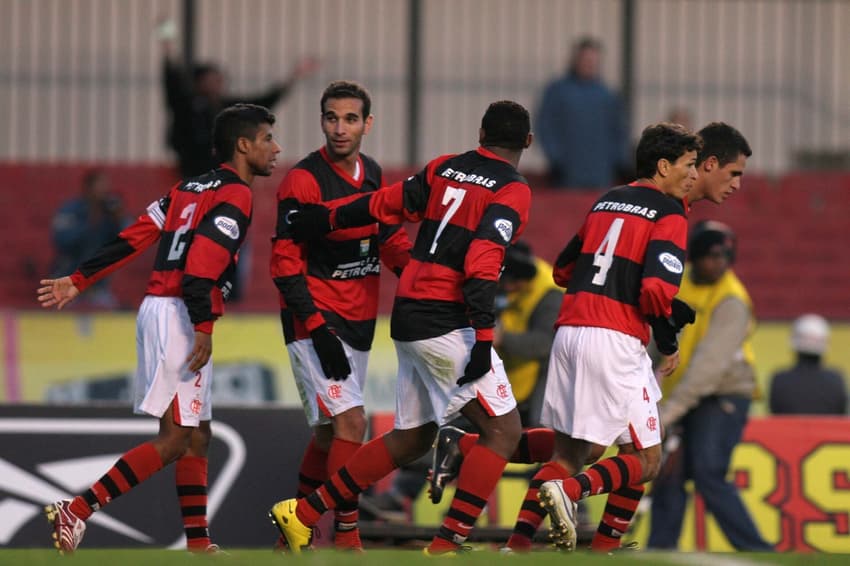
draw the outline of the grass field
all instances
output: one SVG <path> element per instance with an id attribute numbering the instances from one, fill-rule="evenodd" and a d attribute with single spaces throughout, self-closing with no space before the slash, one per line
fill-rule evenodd
<path id="1" fill-rule="evenodd" d="M 848 564 L 850 556 L 834 554 L 677 553 L 632 552 L 611 556 L 577 552 L 566 556 L 560 553 L 543 551 L 522 555 L 503 556 L 486 547 L 458 557 L 434 558 L 423 556 L 419 550 L 373 549 L 364 554 L 356 555 L 325 550 L 318 550 L 298 556 L 277 555 L 268 550 L 236 549 L 229 551 L 227 555 L 203 556 L 190 555 L 183 551 L 82 549 L 71 557 L 61 557 L 55 551 L 41 549 L 23 550 L 0 550 L 0 565 L 20 566 L 66 564 L 73 566 L 166 566 L 182 564 L 200 564 L 260 566 L 293 562 L 306 566 L 412 566 L 449 560 L 453 563 L 461 562 L 474 566 L 492 565 L 495 560 L 513 566 L 563 566 L 567 562 L 578 565 L 617 564 L 708 566 L 753 566 L 773 564 L 783 566 L 810 564 L 825 565 Z"/>

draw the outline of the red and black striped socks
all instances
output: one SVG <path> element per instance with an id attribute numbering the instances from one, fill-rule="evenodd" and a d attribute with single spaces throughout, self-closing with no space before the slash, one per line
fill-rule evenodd
<path id="1" fill-rule="evenodd" d="M 159 454 L 151 442 L 147 442 L 132 449 L 126 453 L 96 482 L 83 494 L 74 498 L 70 506 L 71 511 L 82 520 L 88 519 L 92 513 L 147 479 L 163 467 L 162 461 Z"/>
<path id="2" fill-rule="evenodd" d="M 645 490 L 644 484 L 626 486 L 611 492 L 608 497 L 601 521 L 592 541 L 591 549 L 595 551 L 607 551 L 619 548 L 621 537 L 626 531 L 637 510 L 639 504 Z"/>
<path id="3" fill-rule="evenodd" d="M 298 475 L 298 485 L 296 498 L 303 498 L 317 489 L 328 477 L 328 453 L 320 449 L 316 441 L 315 437 L 313 437 L 307 447 L 303 456 Z"/>
<path id="4" fill-rule="evenodd" d="M 353 497 L 344 501 L 337 506 L 334 513 L 335 518 L 334 525 L 335 534 L 334 543 L 337 549 L 361 549 L 362 545 L 359 535 L 358 523 L 359 517 L 358 498 L 355 494 Z M 329 474 L 338 471 L 358 450 L 363 443 L 334 438 L 332 442 L 328 456 L 327 469 Z"/>
<path id="5" fill-rule="evenodd" d="M 454 549 L 465 542 L 471 531 L 503 473 L 507 461 L 487 447 L 476 444 L 465 457 L 458 476 L 456 491 L 449 510 L 437 534 L 428 549 L 437 553 Z"/>
<path id="6" fill-rule="evenodd" d="M 176 486 L 187 543 L 187 548 L 191 551 L 205 551 L 210 544 L 207 515 L 208 487 L 208 459 L 204 457 L 183 456 L 175 463 L 175 474 Z"/>

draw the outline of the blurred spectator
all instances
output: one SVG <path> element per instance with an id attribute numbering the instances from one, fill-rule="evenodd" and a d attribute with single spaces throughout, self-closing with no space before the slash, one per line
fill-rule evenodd
<path id="1" fill-rule="evenodd" d="M 797 357 L 793 367 L 777 372 L 771 379 L 769 406 L 773 414 L 846 414 L 848 396 L 844 376 L 836 370 L 823 367 L 822 360 L 828 348 L 830 329 L 828 322 L 821 316 L 814 314 L 806 314 L 795 320 L 792 327 L 791 344 Z"/>
<path id="2" fill-rule="evenodd" d="M 704 503 L 735 550 L 770 551 L 773 547 L 762 538 L 742 501 L 736 485 L 727 479 L 732 452 L 741 438 L 756 385 L 753 351 L 749 340 L 755 323 L 749 294 L 731 268 L 734 251 L 734 235 L 729 227 L 717 222 L 697 224 L 688 244 L 689 259 L 677 297 L 690 305 L 697 313 L 695 323 L 684 328 L 679 338 L 680 366 L 663 381 L 664 398 L 660 406 L 661 423 L 669 430 L 676 428 L 681 436 L 680 453 L 669 458 L 653 485 L 649 547 L 656 549 L 673 549 L 677 548 L 687 501 L 685 481 L 693 478 L 695 491 L 703 495 Z"/>
<path id="3" fill-rule="evenodd" d="M 604 84 L 600 77 L 602 46 L 598 40 L 588 37 L 580 39 L 575 45 L 567 74 L 546 85 L 537 117 L 535 130 L 549 164 L 551 180 L 556 186 L 572 188 L 608 188 L 615 184 L 615 180 L 631 169 L 629 151 L 629 137 L 626 117 L 619 97 Z"/>
<path id="4" fill-rule="evenodd" d="M 667 122 L 676 123 L 685 127 L 689 130 L 694 130 L 693 125 L 693 120 L 691 112 L 689 109 L 683 106 L 674 106 L 669 112 L 666 119 Z"/>
<path id="5" fill-rule="evenodd" d="M 549 355 L 554 336 L 554 327 L 563 299 L 563 290 L 555 284 L 552 275 L 553 267 L 541 259 L 534 256 L 526 243 L 519 241 L 507 249 L 504 262 L 504 268 L 499 281 L 499 295 L 496 301 L 500 311 L 497 321 L 493 344 L 503 361 L 518 407 L 523 427 L 540 427 L 539 420 L 545 386 Z"/>
<path id="6" fill-rule="evenodd" d="M 72 272 L 77 266 L 90 257 L 106 243 L 112 240 L 130 221 L 125 215 L 122 201 L 111 189 L 110 179 L 105 172 L 99 169 L 92 169 L 85 174 L 82 181 L 82 194 L 63 203 L 54 216 L 51 225 L 53 243 L 56 254 L 51 270 L 51 276 L 56 277 Z M 93 306 L 112 308 L 117 306 L 117 301 L 109 288 L 109 278 L 100 281 L 92 286 L 89 293 L 80 299 Z"/>
<path id="7" fill-rule="evenodd" d="M 263 93 L 251 95 L 233 95 L 227 92 L 226 76 L 217 64 L 210 62 L 198 63 L 190 70 L 184 68 L 177 59 L 174 46 L 175 32 L 173 21 L 168 20 L 159 25 L 158 33 L 164 53 L 163 68 L 163 81 L 170 120 L 168 135 L 168 145 L 176 152 L 181 176 L 190 177 L 202 174 L 219 165 L 212 153 L 212 130 L 215 116 L 226 107 L 239 102 L 257 104 L 271 109 L 289 94 L 296 83 L 317 69 L 318 63 L 314 58 L 306 57 L 300 60 L 287 78 L 273 84 Z"/>

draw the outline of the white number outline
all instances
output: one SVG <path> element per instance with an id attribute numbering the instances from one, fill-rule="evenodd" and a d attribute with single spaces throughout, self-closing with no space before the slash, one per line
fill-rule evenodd
<path id="1" fill-rule="evenodd" d="M 197 203 L 190 203 L 182 210 L 179 217 L 187 220 L 175 230 L 172 239 L 172 243 L 167 257 L 167 261 L 175 261 L 179 260 L 185 250 L 186 242 L 180 241 L 182 237 L 191 227 Z"/>
<path id="2" fill-rule="evenodd" d="M 463 189 L 449 185 L 447 186 L 442 199 L 442 205 L 449 205 L 447 210 L 440 223 L 429 251 L 432 256 L 436 251 L 439 239 L 445 227 L 457 211 L 466 195 L 467 191 Z"/>
<path id="3" fill-rule="evenodd" d="M 595 274 L 592 280 L 592 284 L 602 286 L 605 284 L 608 272 L 614 260 L 614 254 L 621 232 L 625 220 L 622 218 L 615 218 L 609 229 L 596 251 L 594 255 L 593 265 L 599 267 L 599 271 Z"/>

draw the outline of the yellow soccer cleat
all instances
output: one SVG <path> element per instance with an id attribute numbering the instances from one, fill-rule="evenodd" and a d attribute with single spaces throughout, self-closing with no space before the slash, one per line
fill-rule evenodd
<path id="1" fill-rule="evenodd" d="M 310 550 L 313 536 L 312 528 L 305 525 L 299 520 L 296 514 L 297 500 L 293 498 L 281 501 L 275 504 L 271 509 L 268 514 L 272 521 L 278 528 L 285 539 L 290 551 L 296 554 L 300 554 L 304 550 Z"/>

